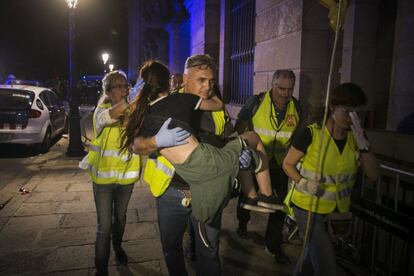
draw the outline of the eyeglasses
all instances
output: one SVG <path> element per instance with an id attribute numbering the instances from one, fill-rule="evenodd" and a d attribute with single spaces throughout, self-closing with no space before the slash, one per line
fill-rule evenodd
<path id="1" fill-rule="evenodd" d="M 277 85 L 279 84 L 274 84 L 274 86 L 278 88 L 278 89 L 282 91 L 286 91 L 290 92 L 293 91 L 293 87 L 284 87 Z"/>
<path id="2" fill-rule="evenodd" d="M 132 86 L 129 84 L 120 84 L 112 86 L 108 89 L 111 90 L 115 88 L 122 89 L 128 89 Z"/>
<path id="3" fill-rule="evenodd" d="M 215 63 L 211 61 L 206 59 L 207 60 L 199 60 L 192 62 L 191 61 L 187 63 L 186 68 L 192 68 L 196 67 L 202 70 L 210 69 L 215 70 L 216 68 Z"/>
<path id="4" fill-rule="evenodd" d="M 358 107 L 360 108 L 354 108 L 342 106 L 338 106 L 338 109 L 342 111 L 344 113 L 348 115 L 349 115 L 350 112 L 355 112 L 360 118 L 364 118 L 364 117 L 366 113 L 366 109 L 364 108 Z"/>

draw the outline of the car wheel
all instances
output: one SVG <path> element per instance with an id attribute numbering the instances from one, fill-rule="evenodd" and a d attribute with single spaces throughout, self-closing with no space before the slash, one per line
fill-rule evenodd
<path id="1" fill-rule="evenodd" d="M 38 148 L 40 153 L 47 153 L 49 150 L 51 146 L 51 142 L 52 138 L 51 135 L 51 131 L 52 130 L 48 129 L 47 130 L 44 137 L 43 142 L 39 144 Z"/>

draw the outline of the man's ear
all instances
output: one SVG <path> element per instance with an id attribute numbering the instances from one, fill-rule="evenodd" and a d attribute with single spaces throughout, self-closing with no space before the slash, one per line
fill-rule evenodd
<path id="1" fill-rule="evenodd" d="M 188 76 L 185 72 L 183 75 L 183 80 L 182 85 L 185 86 L 187 82 L 188 78 Z"/>

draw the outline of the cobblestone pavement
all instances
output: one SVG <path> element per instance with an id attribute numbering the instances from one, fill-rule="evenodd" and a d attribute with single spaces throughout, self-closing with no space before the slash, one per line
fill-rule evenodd
<path id="1" fill-rule="evenodd" d="M 9 201 L 0 211 L 0 275 L 94 275 L 94 247 L 96 216 L 91 184 L 87 174 L 76 167 L 80 158 L 69 158 L 65 156 L 67 140 L 62 139 L 56 143 L 48 154 L 38 157 L 36 165 L 32 172 L 7 180 L 0 193 L 2 200 L 9 196 Z M 154 200 L 145 184 L 138 183 L 135 187 L 129 206 L 124 246 L 129 258 L 128 266 L 116 266 L 113 255 L 111 255 L 109 271 L 111 275 L 166 275 L 167 271 L 162 254 Z M 244 240 L 238 237 L 235 231 L 237 223 L 235 211 L 236 200 L 232 200 L 225 210 L 223 217 L 223 228 L 221 236 L 220 253 L 224 275 L 289 275 L 293 265 L 279 266 L 263 249 L 263 238 L 267 216 L 253 213 L 249 226 L 249 240 Z M 296 260 L 300 250 L 299 240 L 286 245 L 285 250 L 292 260 Z M 188 262 L 189 275 L 194 275 L 194 263 Z M 17 189 L 22 185 L 30 193 L 20 194 Z M 2 170 L 7 170 L 7 164 L 0 158 Z"/>

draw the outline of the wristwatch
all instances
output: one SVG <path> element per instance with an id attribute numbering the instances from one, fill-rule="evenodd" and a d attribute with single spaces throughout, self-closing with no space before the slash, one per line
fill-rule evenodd
<path id="1" fill-rule="evenodd" d="M 360 154 L 361 153 L 367 153 L 371 152 L 371 150 L 369 146 L 366 147 L 361 149 L 359 149 Z"/>

